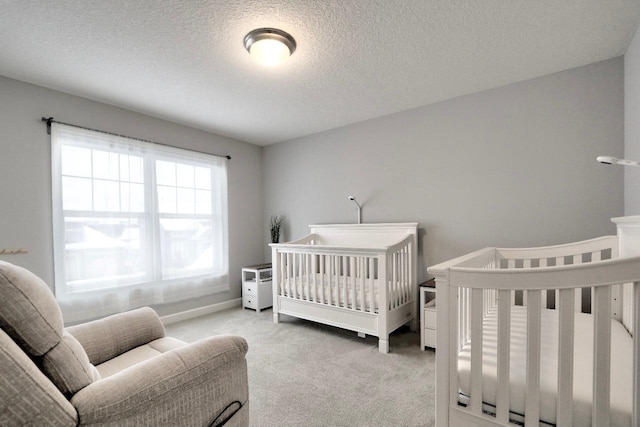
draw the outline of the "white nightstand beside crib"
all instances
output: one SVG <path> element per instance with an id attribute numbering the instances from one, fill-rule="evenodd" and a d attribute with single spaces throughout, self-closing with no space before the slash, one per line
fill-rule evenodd
<path id="1" fill-rule="evenodd" d="M 420 317 L 421 349 L 425 351 L 425 347 L 436 348 L 436 293 L 435 282 L 434 278 L 420 284 L 420 309 L 419 307 Z"/>
<path id="2" fill-rule="evenodd" d="M 270 263 L 247 267 L 242 268 L 242 298 L 243 308 L 250 308 L 259 312 L 263 309 L 273 306 L 272 275 L 272 265 Z"/>

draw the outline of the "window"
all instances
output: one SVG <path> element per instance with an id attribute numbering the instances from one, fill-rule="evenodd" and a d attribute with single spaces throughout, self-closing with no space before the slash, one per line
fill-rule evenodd
<path id="1" fill-rule="evenodd" d="M 226 159 L 59 124 L 52 122 L 52 148 L 54 245 L 56 293 L 68 321 L 81 320 L 144 305 L 178 301 L 228 289 L 226 181 Z"/>

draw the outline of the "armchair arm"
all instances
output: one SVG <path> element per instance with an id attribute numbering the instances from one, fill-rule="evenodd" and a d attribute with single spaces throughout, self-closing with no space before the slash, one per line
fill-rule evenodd
<path id="1" fill-rule="evenodd" d="M 79 425 L 99 424 L 105 426 L 137 425 L 174 426 L 208 425 L 222 412 L 229 417 L 233 412 L 226 408 L 235 401 L 245 407 L 242 412 L 248 425 L 248 381 L 245 355 L 248 348 L 245 339 L 235 336 L 216 336 L 168 352 L 124 370 L 107 378 L 95 382 L 76 393 L 71 400 L 78 413 Z"/>
<path id="2" fill-rule="evenodd" d="M 134 310 L 117 314 L 79 325 L 66 328 L 66 330 L 78 340 L 86 352 L 91 363 L 96 365 L 111 359 L 131 349 L 165 336 L 165 329 L 157 313 L 148 306 Z"/>

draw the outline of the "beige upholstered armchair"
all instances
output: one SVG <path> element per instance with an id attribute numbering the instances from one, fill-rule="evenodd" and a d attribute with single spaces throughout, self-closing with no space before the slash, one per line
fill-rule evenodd
<path id="1" fill-rule="evenodd" d="M 35 275 L 20 267 L 0 261 L 0 425 L 47 425 L 64 426 L 87 425 L 116 426 L 248 426 L 249 416 L 247 368 L 245 356 L 248 346 L 243 338 L 232 336 L 213 337 L 190 344 L 165 336 L 164 328 L 157 314 L 148 307 L 112 316 L 96 321 L 64 329 L 61 312 L 49 287 Z"/>

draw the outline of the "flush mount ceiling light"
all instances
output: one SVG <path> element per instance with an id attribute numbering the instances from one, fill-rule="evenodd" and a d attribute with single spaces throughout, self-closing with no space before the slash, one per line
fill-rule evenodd
<path id="1" fill-rule="evenodd" d="M 258 61 L 264 65 L 269 66 L 275 66 L 287 59 L 291 55 L 293 54 L 296 48 L 296 43 L 293 37 L 289 34 L 281 30 L 273 28 L 260 28 L 252 31 L 247 34 L 244 39 L 244 45 L 247 51 Z"/>

